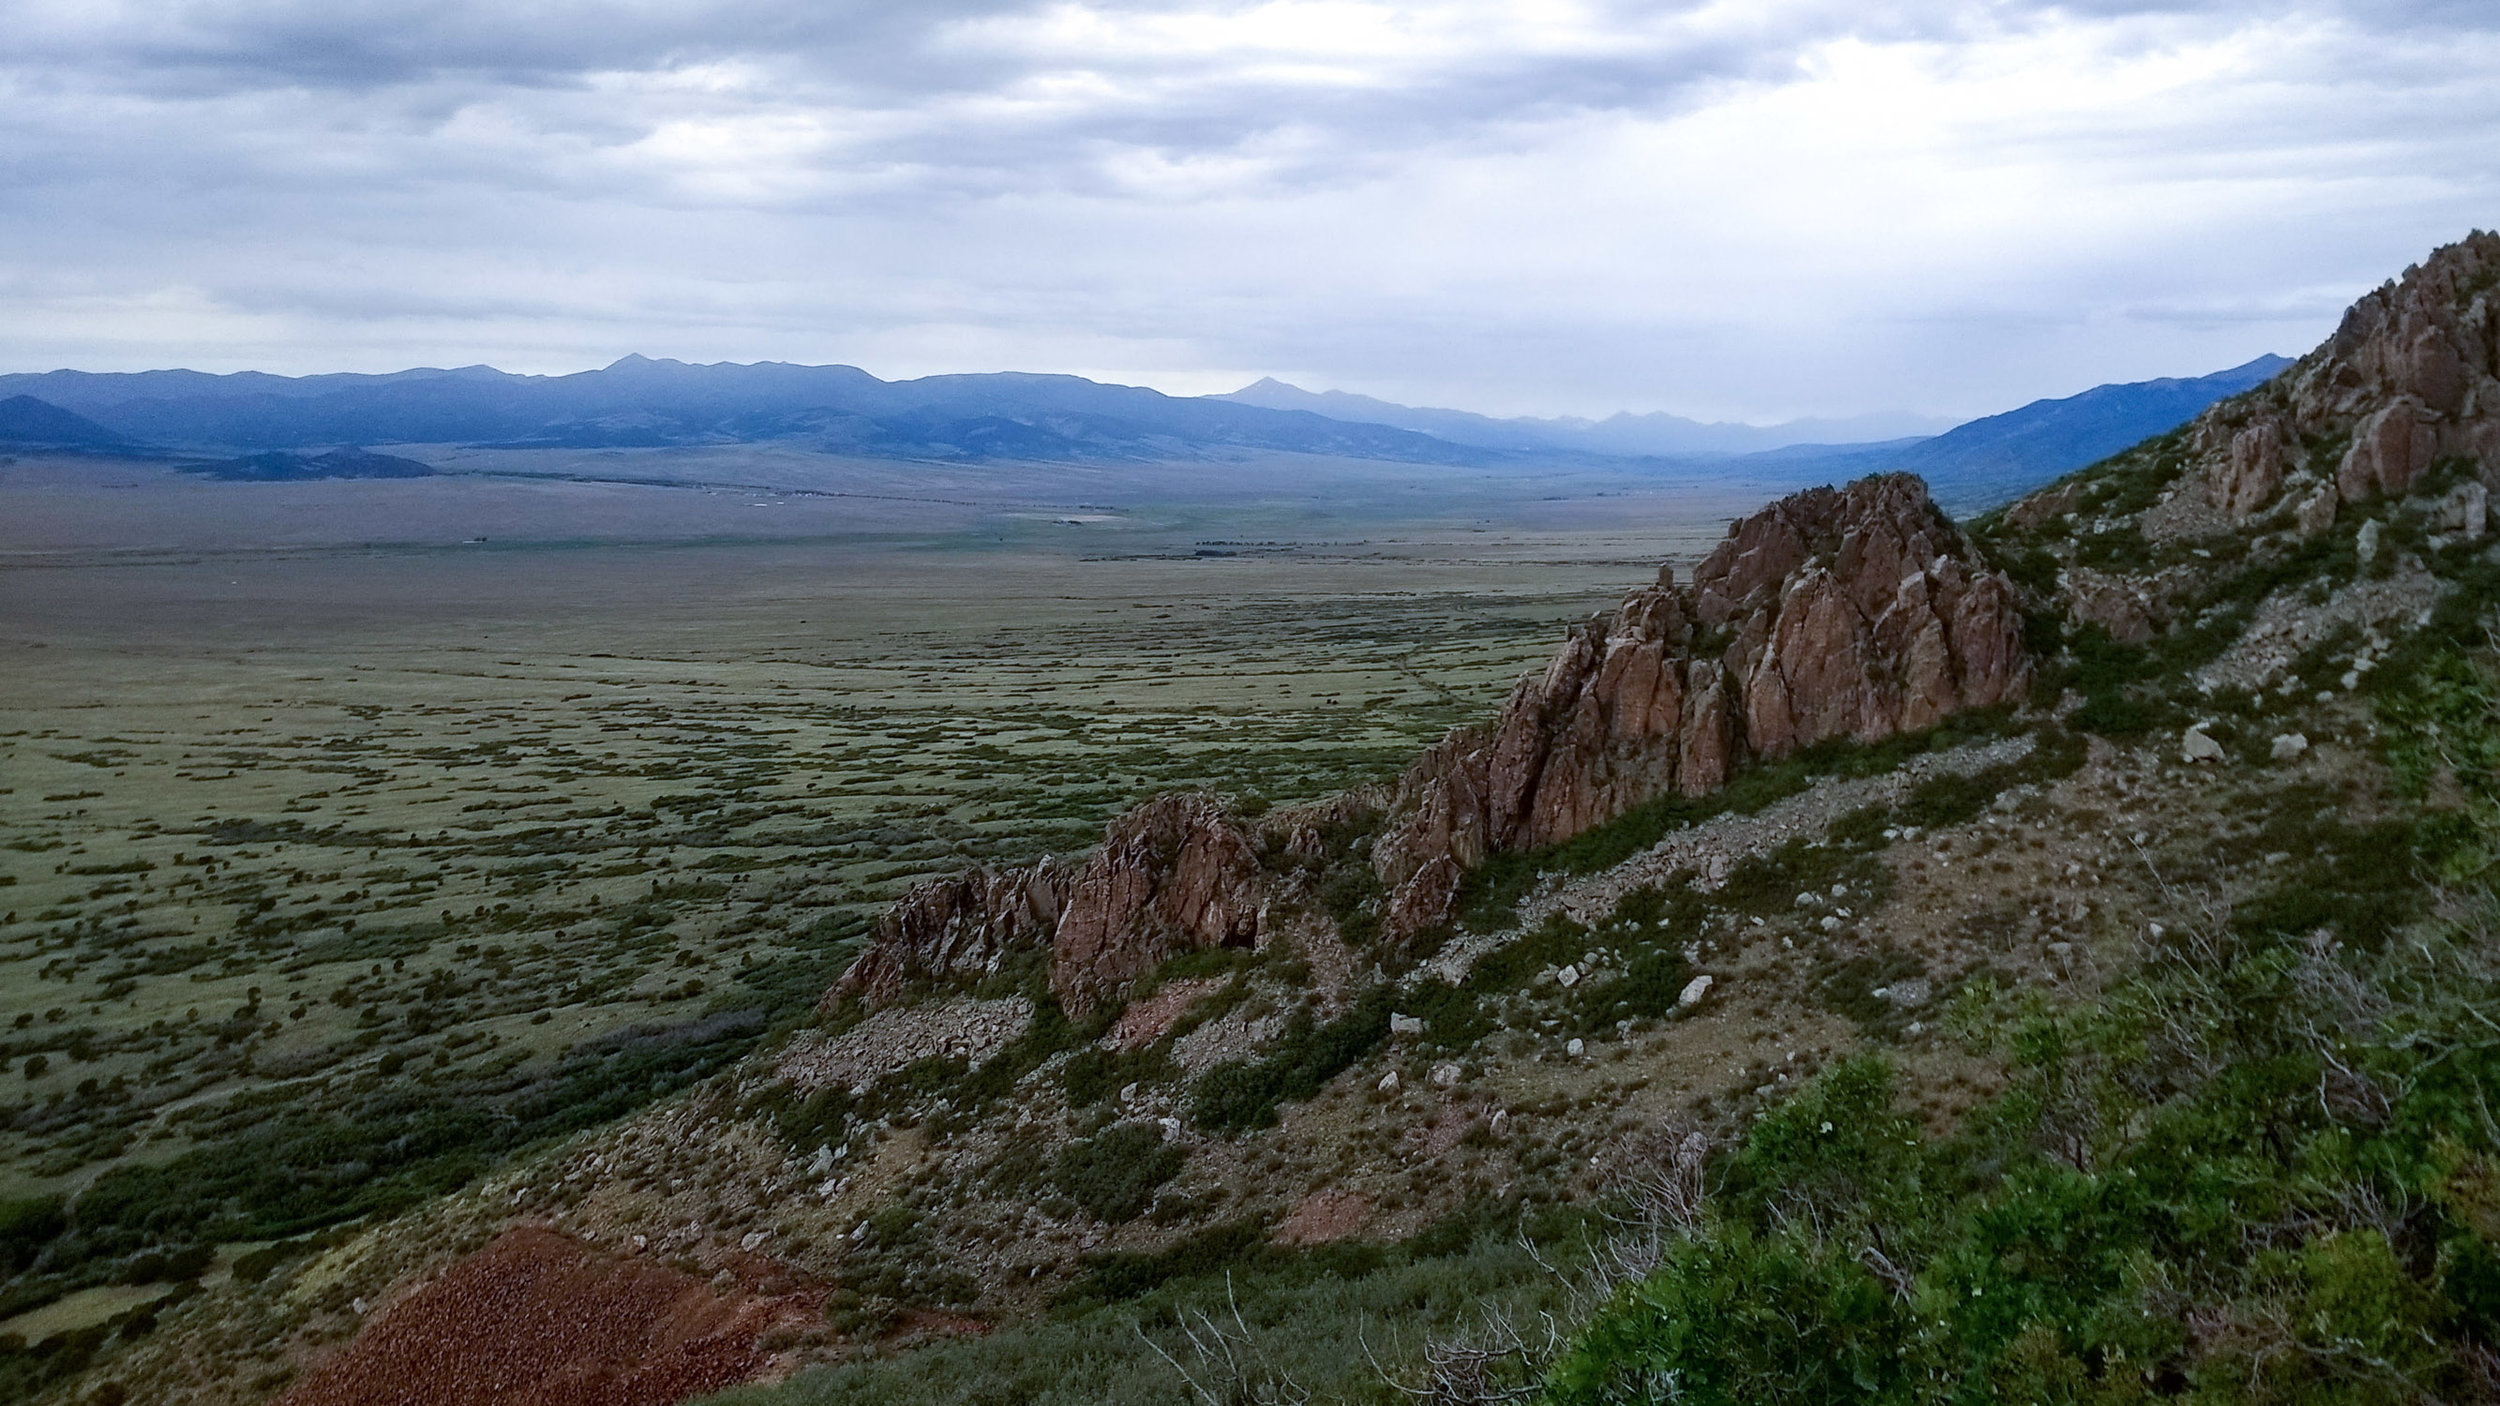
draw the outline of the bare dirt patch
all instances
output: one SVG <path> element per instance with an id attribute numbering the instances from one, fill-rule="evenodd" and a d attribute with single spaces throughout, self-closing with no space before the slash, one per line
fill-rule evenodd
<path id="1" fill-rule="evenodd" d="M 1303 1198 L 1279 1226 L 1274 1237 L 1278 1242 L 1288 1244 L 1315 1244 L 1338 1239 L 1357 1232 L 1369 1218 L 1372 1208 L 1371 1199 L 1358 1191 L 1330 1190 L 1313 1193 Z"/>
<path id="2" fill-rule="evenodd" d="M 1112 1028 L 1109 1041 L 1122 1050 L 1142 1049 L 1160 1039 L 1195 1002 L 1223 985 L 1221 978 L 1198 978 L 1168 982 L 1151 997 L 1125 1009 Z"/>
<path id="3" fill-rule="evenodd" d="M 813 1321 L 819 1297 L 808 1293 L 762 1296 L 738 1283 L 720 1292 L 693 1276 L 663 1265 L 606 1254 L 551 1230 L 524 1227 L 510 1231 L 399 1300 L 278 1400 L 278 1406 L 410 1406 L 411 1402 L 467 1406 L 663 1406 L 770 1374 L 777 1363 L 758 1341 L 770 1328 Z"/>

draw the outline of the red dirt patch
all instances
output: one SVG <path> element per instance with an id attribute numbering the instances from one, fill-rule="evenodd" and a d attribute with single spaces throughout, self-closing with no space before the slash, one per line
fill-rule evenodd
<path id="1" fill-rule="evenodd" d="M 814 1293 L 762 1298 L 741 1287 L 719 1296 L 702 1280 L 669 1267 L 600 1251 L 554 1231 L 524 1226 L 506 1233 L 390 1306 L 282 1396 L 273 1406 L 665 1406 L 753 1379 L 774 1365 L 757 1338 L 776 1324 L 814 1322 L 819 1307 Z"/>
<path id="2" fill-rule="evenodd" d="M 1153 996 L 1126 1007 L 1112 1027 L 1109 1038 L 1119 1049 L 1131 1051 L 1144 1048 L 1162 1037 L 1191 1005 L 1223 984 L 1220 978 L 1196 978 L 1172 981 L 1161 987 Z"/>
<path id="3" fill-rule="evenodd" d="M 1357 1192 L 1340 1190 L 1313 1193 L 1305 1197 L 1278 1227 L 1274 1238 L 1279 1242 L 1289 1244 L 1314 1244 L 1333 1240 L 1354 1233 L 1368 1218 L 1372 1208 L 1369 1198 Z"/>

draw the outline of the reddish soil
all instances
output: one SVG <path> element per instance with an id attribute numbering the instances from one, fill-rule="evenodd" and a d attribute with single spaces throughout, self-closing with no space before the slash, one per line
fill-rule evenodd
<path id="1" fill-rule="evenodd" d="M 802 1293 L 765 1297 L 741 1285 L 719 1295 L 704 1281 L 669 1267 L 603 1252 L 555 1231 L 526 1227 L 509 1231 L 380 1312 L 353 1340 L 306 1374 L 274 1406 L 665 1406 L 756 1378 L 775 1364 L 758 1337 L 777 1324 L 815 1322 L 819 1296 Z"/>
<path id="2" fill-rule="evenodd" d="M 1223 984 L 1222 979 L 1199 978 L 1172 981 L 1163 986 L 1151 998 L 1129 1005 L 1119 1016 L 1110 1033 L 1110 1042 L 1120 1049 L 1131 1051 L 1144 1048 L 1162 1037 L 1191 1005 Z"/>
<path id="3" fill-rule="evenodd" d="M 1274 1238 L 1284 1244 L 1313 1244 L 1329 1241 L 1354 1233 L 1369 1217 L 1372 1207 L 1369 1198 L 1357 1192 L 1338 1190 L 1312 1193 L 1304 1198 L 1277 1228 Z"/>

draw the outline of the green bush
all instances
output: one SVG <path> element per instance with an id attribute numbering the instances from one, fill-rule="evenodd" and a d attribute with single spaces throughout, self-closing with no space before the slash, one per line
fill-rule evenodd
<path id="1" fill-rule="evenodd" d="M 42 1250 L 67 1228 L 62 1199 L 56 1195 L 0 1201 L 0 1260 L 5 1260 L 12 1272 L 22 1272 L 29 1267 Z"/>
<path id="2" fill-rule="evenodd" d="M 1124 1223 L 1144 1213 L 1152 1203 L 1156 1190 L 1178 1173 L 1186 1159 L 1184 1152 L 1168 1144 L 1160 1126 L 1139 1122 L 1117 1125 L 1091 1138 L 1070 1142 L 1053 1160 L 1048 1178 L 1059 1191 L 1096 1219 L 1113 1224 Z"/>
<path id="3" fill-rule="evenodd" d="M 1387 1037 L 1392 1004 L 1391 992 L 1377 988 L 1359 997 L 1347 1011 L 1325 1024 L 1315 1023 L 1307 1012 L 1298 1013 L 1261 1057 L 1220 1063 L 1201 1076 L 1189 1093 L 1189 1116 L 1201 1129 L 1229 1134 L 1274 1124 L 1281 1103 L 1309 1098 L 1334 1077 L 1370 1053 Z"/>

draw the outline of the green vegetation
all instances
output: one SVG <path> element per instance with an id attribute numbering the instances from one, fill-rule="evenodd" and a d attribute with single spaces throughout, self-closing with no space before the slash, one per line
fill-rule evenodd
<path id="1" fill-rule="evenodd" d="M 2310 842 L 2307 865 L 2222 919 L 2153 944 L 2141 969 L 2097 1001 L 2067 1008 L 1970 989 L 1958 1012 L 1965 1036 L 2006 1059 L 2011 1086 L 1941 1137 L 1896 1110 L 1892 1071 L 1874 1058 L 1846 1062 L 1762 1118 L 1724 1166 L 1708 1220 L 1595 1318 L 1551 1370 L 1547 1399 L 1562 1404 L 1691 1400 L 2424 1402 L 2479 1393 L 2500 1336 L 2500 1131 L 2488 1112 L 2500 1077 L 2500 1045 L 2485 1014 L 2500 998 L 2500 896 L 2476 885 L 2431 919 L 2425 872 L 2458 857 L 2454 816 L 2391 831 L 2319 819 L 2318 797 L 2285 796 L 2272 822 Z M 2446 768 L 2470 793 L 2475 848 L 2487 848 L 2500 714 L 2487 674 L 2452 659 L 2391 694 L 2382 710 L 2405 766 Z"/>
<path id="2" fill-rule="evenodd" d="M 777 659 L 779 618 L 709 642 L 710 655 L 583 653 L 578 637 L 500 655 L 426 640 L 398 656 L 253 664 L 286 707 L 199 707 L 236 665 L 181 656 L 100 711 L 82 665 L 56 650 L 66 704 L 45 703 L 39 671 L 15 675 L 0 762 L 11 782 L 0 824 L 12 910 L 0 922 L 0 1073 L 0 1189 L 53 1212 L 0 1217 L 0 1311 L 195 1263 L 216 1243 L 282 1239 L 393 1214 L 462 1185 L 529 1146 L 610 1121 L 710 1077 L 809 1014 L 883 903 L 911 883 L 976 862 L 1012 863 L 1091 844 L 1105 819 L 1148 793 L 1196 787 L 1291 800 L 1377 777 L 1488 698 L 1543 642 L 1552 603 L 1486 613 L 1465 597 L 1227 599 L 1221 612 L 1172 601 L 1150 612 L 1120 588 L 1100 607 L 1053 597 L 1002 614 L 992 599 L 957 632 L 868 620 L 803 661 Z M 800 1153 L 841 1144 L 857 1122 L 944 1097 L 940 1123 L 978 1117 L 1044 1060 L 1085 1042 L 1043 993 L 1027 1036 L 976 1070 L 939 1060 L 857 1099 L 830 1092 L 761 1109 Z M 1149 1054 L 1112 1068 L 1071 1070 L 1082 1103 L 1171 1072 Z M 1164 978 L 1229 972 L 1240 958 L 1219 953 Z M 1018 970 L 997 995 L 1038 989 Z"/>
<path id="3" fill-rule="evenodd" d="M 736 1391 L 710 1400 L 719 1406 L 1165 1406 L 1177 1400 L 1253 1403 L 1323 1400 L 1387 1403 L 1407 1399 L 1383 1372 L 1403 1386 L 1429 1390 L 1426 1350 L 1434 1342 L 1463 1342 L 1492 1324 L 1534 1331 L 1540 1314 L 1569 1310 L 1571 1286 L 1546 1266 L 1578 1264 L 1590 1245 L 1591 1224 L 1583 1215 L 1558 1210 L 1525 1215 L 1514 1203 L 1488 1203 L 1399 1244 L 1340 1243 L 1299 1250 L 1273 1246 L 1261 1225 L 1229 1225 L 1202 1232 L 1161 1254 L 1103 1256 L 1058 1311 L 1036 1322 L 1006 1325 L 983 1337 L 921 1346 L 890 1357 L 805 1373 L 783 1386 Z"/>
<path id="4" fill-rule="evenodd" d="M 1309 1098 L 1331 1079 L 1371 1052 L 1388 1036 L 1393 993 L 1376 988 L 1358 998 L 1347 1011 L 1323 1023 L 1306 1010 L 1298 1011 L 1261 1056 L 1219 1064 L 1202 1075 L 1192 1087 L 1187 1110 L 1193 1124 L 1210 1131 L 1232 1133 L 1273 1125 L 1280 1104 Z"/>

